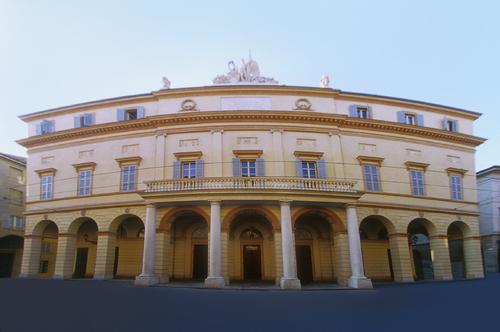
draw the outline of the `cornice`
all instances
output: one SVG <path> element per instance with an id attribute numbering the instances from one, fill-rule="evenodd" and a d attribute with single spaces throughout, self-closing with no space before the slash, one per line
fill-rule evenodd
<path id="1" fill-rule="evenodd" d="M 383 132 L 428 138 L 456 143 L 474 147 L 483 143 L 486 139 L 475 136 L 425 127 L 421 127 L 380 120 L 352 118 L 337 114 L 290 111 L 206 111 L 201 112 L 159 115 L 137 120 L 114 122 L 74 129 L 70 129 L 42 135 L 34 136 L 16 141 L 23 146 L 29 148 L 51 143 L 121 132 L 149 129 L 157 129 L 161 127 L 196 124 L 203 124 L 219 122 L 227 123 L 234 122 L 285 122 L 305 124 L 328 125 L 340 128 L 349 128 Z"/>

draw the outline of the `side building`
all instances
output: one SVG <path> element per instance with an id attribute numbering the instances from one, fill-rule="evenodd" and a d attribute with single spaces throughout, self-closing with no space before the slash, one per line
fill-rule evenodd
<path id="1" fill-rule="evenodd" d="M 484 263 L 486 272 L 500 272 L 500 183 L 500 166 L 496 165 L 478 172 L 477 173 L 478 193 L 480 216 L 480 231 L 483 251 Z"/>
<path id="2" fill-rule="evenodd" d="M 0 252 L 0 277 L 15 277 L 19 275 L 21 266 L 23 246 L 24 226 L 23 214 L 25 207 L 25 186 L 26 164 L 26 158 L 3 153 L 0 153 Z"/>
<path id="3" fill-rule="evenodd" d="M 240 83 L 211 86 L 160 90 L 144 94 L 114 98 L 47 110 L 22 116 L 28 127 L 28 137 L 17 142 L 28 149 L 26 227 L 22 275 L 26 277 L 61 278 L 136 278 L 136 284 L 147 285 L 175 280 L 204 280 L 207 287 L 222 287 L 232 282 L 273 281 L 283 288 L 297 288 L 311 282 L 332 282 L 353 287 L 372 287 L 372 280 L 407 282 L 424 279 L 444 280 L 483 277 L 476 190 L 475 148 L 485 140 L 474 135 L 473 125 L 479 113 L 451 107 L 410 100 L 342 91 L 326 88 Z"/>

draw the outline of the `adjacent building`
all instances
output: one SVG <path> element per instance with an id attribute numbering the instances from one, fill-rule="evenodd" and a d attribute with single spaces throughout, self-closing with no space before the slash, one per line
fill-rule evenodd
<path id="1" fill-rule="evenodd" d="M 372 280 L 407 282 L 423 279 L 483 278 L 474 159 L 475 148 L 485 140 L 474 135 L 473 126 L 480 113 L 424 102 L 330 89 L 327 79 L 322 79 L 322 88 L 278 85 L 275 80 L 261 77 L 256 62 L 251 60 L 239 69 L 232 63 L 228 74 L 216 77 L 214 86 L 170 89 L 168 79 L 163 89 L 149 93 L 101 100 L 47 110 L 21 116 L 28 126 L 28 138 L 17 141 L 28 150 L 26 226 L 22 276 L 29 277 L 77 278 L 136 278 L 136 284 L 145 285 L 180 280 L 201 280 L 208 287 L 221 287 L 234 282 L 259 281 L 275 283 L 283 288 L 299 288 L 306 283 L 331 282 L 352 287 L 372 287 Z"/>
<path id="2" fill-rule="evenodd" d="M 20 271 L 22 256 L 24 228 L 24 223 L 23 214 L 25 207 L 25 186 L 26 164 L 26 158 L 3 153 L 0 153 L 0 277 L 15 277 L 19 275 Z"/>
<path id="3" fill-rule="evenodd" d="M 482 243 L 484 262 L 486 272 L 499 272 L 500 260 L 500 166 L 496 165 L 478 172 L 477 173 L 478 193 L 480 216 L 480 231 Z"/>

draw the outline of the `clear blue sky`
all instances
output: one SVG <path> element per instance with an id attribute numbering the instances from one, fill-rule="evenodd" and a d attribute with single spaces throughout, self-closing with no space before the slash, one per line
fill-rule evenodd
<path id="1" fill-rule="evenodd" d="M 477 170 L 500 163 L 500 19 L 500 1 L 223 1 L 50 1 L 0 0 L 0 99 L 2 111 L 0 151 L 23 155 L 25 150 L 12 141 L 26 136 L 26 127 L 16 116 L 55 107 L 98 99 L 152 91 L 161 87 L 161 77 L 166 74 L 172 82 L 172 87 L 208 85 L 215 75 L 225 73 L 228 61 L 246 56 L 250 47 L 253 57 L 260 63 L 262 75 L 274 77 L 284 84 L 316 86 L 322 73 L 330 74 L 334 88 L 345 90 L 414 99 L 454 106 L 484 113 L 476 125 L 475 133 L 490 140 L 477 149 Z"/>

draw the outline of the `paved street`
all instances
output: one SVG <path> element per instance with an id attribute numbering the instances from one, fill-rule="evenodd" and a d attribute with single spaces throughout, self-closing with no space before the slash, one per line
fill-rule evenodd
<path id="1" fill-rule="evenodd" d="M 292 291 L 258 290 L 212 290 L 162 287 L 144 288 L 133 287 L 129 281 L 92 281 L 18 280 L 0 279 L 0 332 L 29 331 L 270 331 L 310 331 L 314 328 L 318 331 L 469 331 L 500 331 L 500 315 L 498 298 L 500 293 L 500 274 L 493 274 L 482 280 L 422 283 L 401 285 L 379 285 L 373 290 L 311 290 L 298 292 Z"/>

